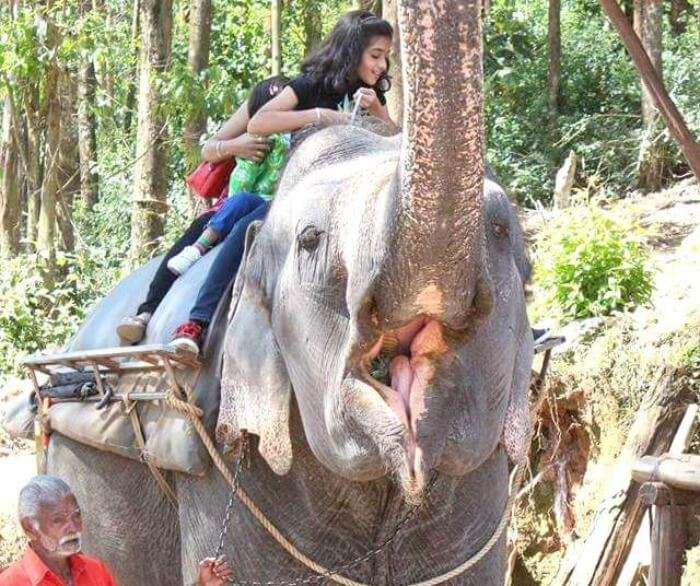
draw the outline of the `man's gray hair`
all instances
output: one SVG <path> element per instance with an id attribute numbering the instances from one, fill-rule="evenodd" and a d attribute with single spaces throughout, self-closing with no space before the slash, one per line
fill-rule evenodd
<path id="1" fill-rule="evenodd" d="M 48 502 L 55 502 L 62 498 L 73 494 L 72 490 L 64 481 L 57 477 L 48 475 L 39 475 L 32 478 L 21 490 L 19 495 L 18 510 L 19 520 L 26 518 L 36 519 L 40 508 L 44 504 Z"/>

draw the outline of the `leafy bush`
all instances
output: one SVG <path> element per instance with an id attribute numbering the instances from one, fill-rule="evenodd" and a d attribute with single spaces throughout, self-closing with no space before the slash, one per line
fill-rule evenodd
<path id="1" fill-rule="evenodd" d="M 648 301 L 653 288 L 653 275 L 648 266 L 648 251 L 642 239 L 603 211 L 591 207 L 575 209 L 554 222 L 546 229 L 537 246 L 536 278 L 546 293 L 547 300 L 558 308 L 563 317 L 576 318 L 607 315 L 614 311 L 626 309 Z"/>
<path id="2" fill-rule="evenodd" d="M 5 262 L 0 280 L 0 297 L 3 301 L 0 307 L 0 373 L 19 373 L 16 362 L 21 356 L 48 348 L 61 347 L 69 340 L 83 320 L 89 308 L 109 290 L 121 275 L 118 265 L 105 256 L 103 251 L 93 249 L 75 254 L 59 254 L 56 260 L 56 274 L 49 273 L 46 260 L 37 255 L 21 255 Z"/>

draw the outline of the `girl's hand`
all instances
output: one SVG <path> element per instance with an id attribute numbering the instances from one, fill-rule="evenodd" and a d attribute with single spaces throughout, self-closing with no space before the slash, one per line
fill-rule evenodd
<path id="1" fill-rule="evenodd" d="M 232 140 L 232 144 L 235 144 L 235 153 L 237 157 L 241 157 L 255 162 L 259 162 L 264 159 L 270 149 L 270 145 L 269 141 L 266 137 L 254 136 L 246 133 Z"/>
<path id="2" fill-rule="evenodd" d="M 227 563 L 225 556 L 217 558 L 207 558 L 200 562 L 197 580 L 197 586 L 223 586 L 232 575 L 232 572 Z"/>
<path id="3" fill-rule="evenodd" d="M 382 109 L 382 105 L 374 89 L 361 87 L 354 94 L 353 98 L 356 103 L 359 102 L 360 107 L 373 113 L 377 113 Z"/>
<path id="4" fill-rule="evenodd" d="M 346 113 L 326 108 L 317 108 L 316 111 L 318 113 L 318 117 L 317 122 L 326 125 L 341 124 L 345 124 L 348 120 L 348 116 Z"/>

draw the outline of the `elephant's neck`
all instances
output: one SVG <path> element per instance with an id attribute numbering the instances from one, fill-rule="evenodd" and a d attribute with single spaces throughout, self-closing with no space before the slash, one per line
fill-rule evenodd
<path id="1" fill-rule="evenodd" d="M 285 477 L 275 476 L 259 457 L 255 457 L 243 483 L 245 489 L 278 528 L 298 549 L 327 568 L 338 568 L 363 557 L 370 551 L 377 551 L 366 560 L 341 573 L 360 581 L 375 584 L 406 584 L 438 576 L 458 566 L 475 553 L 489 540 L 502 516 L 506 500 L 507 468 L 504 454 L 500 449 L 478 470 L 462 478 L 438 476 L 423 506 L 404 520 L 409 512 L 398 489 L 387 479 L 361 483 L 348 481 L 333 474 L 321 466 L 310 451 L 305 441 L 295 433 L 294 465 Z M 502 576 L 505 540 L 501 541 L 477 568 L 480 584 L 488 576 Z M 475 575 L 472 571 L 468 580 L 456 583 L 471 583 Z M 301 576 L 307 571 L 297 568 Z"/>

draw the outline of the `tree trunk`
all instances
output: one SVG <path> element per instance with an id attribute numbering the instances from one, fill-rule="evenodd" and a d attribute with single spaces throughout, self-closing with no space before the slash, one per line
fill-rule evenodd
<path id="1" fill-rule="evenodd" d="M 672 32 L 674 36 L 682 34 L 686 29 L 686 25 L 682 18 L 684 13 L 692 10 L 691 4 L 686 0 L 671 0 L 671 5 L 669 15 L 669 20 Z"/>
<path id="2" fill-rule="evenodd" d="M 663 153 L 663 144 L 659 143 L 657 126 L 659 114 L 650 91 L 642 79 L 642 119 L 646 129 L 646 138 L 643 142 L 641 151 L 638 184 L 642 189 L 654 191 L 662 188 L 666 165 Z M 662 68 L 662 11 L 661 0 L 642 0 L 643 7 L 641 23 L 642 43 L 647 54 L 660 78 L 663 79 Z"/>
<path id="3" fill-rule="evenodd" d="M 58 45 L 58 33 L 49 15 L 53 5 L 54 0 L 47 0 L 46 8 L 47 28 L 47 48 L 54 51 L 54 55 L 47 65 L 45 83 L 46 107 L 46 130 L 44 163 L 45 167 L 41 193 L 41 206 L 38 224 L 37 249 L 41 254 L 50 259 L 55 258 L 56 208 L 57 204 L 59 159 L 61 106 L 59 91 L 59 82 L 60 74 L 59 65 L 55 56 L 55 50 Z"/>
<path id="4" fill-rule="evenodd" d="M 281 0 L 271 0 L 271 71 L 272 75 L 279 75 L 281 71 L 282 65 L 281 40 Z"/>
<path id="5" fill-rule="evenodd" d="M 553 127 L 556 123 L 556 119 L 558 114 L 561 62 L 561 31 L 560 24 L 561 4 L 560 0 L 549 0 L 548 48 L 548 95 L 549 119 Z"/>
<path id="6" fill-rule="evenodd" d="M 20 249 L 21 219 L 20 175 L 18 171 L 18 155 L 20 143 L 19 136 L 19 123 L 10 80 L 5 78 L 8 83 L 2 111 L 2 129 L 0 135 L 0 255 L 8 257 L 15 255 Z M 15 21 L 17 8 L 17 0 L 10 0 L 8 7 L 10 19 Z"/>
<path id="7" fill-rule="evenodd" d="M 80 186 L 81 198 L 85 206 L 91 209 L 97 201 L 99 184 L 96 166 L 96 122 L 94 113 L 96 84 L 95 69 L 92 59 L 89 55 L 79 64 L 78 81 L 78 130 L 80 173 Z M 81 0 L 81 10 L 82 16 L 88 15 L 92 7 L 92 0 Z"/>
<path id="8" fill-rule="evenodd" d="M 23 100 L 26 148 L 27 158 L 27 169 L 25 179 L 25 185 L 27 204 L 26 239 L 30 249 L 36 248 L 38 235 L 38 228 L 41 204 L 41 190 L 43 179 L 42 142 L 42 122 L 40 114 L 39 97 L 39 89 L 37 83 L 33 83 L 23 89 Z"/>
<path id="9" fill-rule="evenodd" d="M 394 32 L 392 47 L 392 60 L 390 72 L 391 78 L 391 87 L 386 97 L 388 111 L 392 119 L 401 127 L 403 118 L 403 88 L 400 33 L 398 23 L 398 15 L 397 10 L 398 4 L 398 0 L 383 0 L 382 7 L 382 17 L 392 25 Z"/>
<path id="10" fill-rule="evenodd" d="M 381 17 L 382 11 L 382 0 L 358 0 L 357 5 L 358 9 L 369 11 Z"/>
<path id="11" fill-rule="evenodd" d="M 641 38 L 643 46 L 652 64 L 660 79 L 663 80 L 662 67 L 662 9 L 661 0 L 642 0 L 643 8 L 641 27 L 642 34 Z M 642 78 L 642 117 L 644 124 L 648 126 L 654 123 L 658 114 L 653 98 L 646 84 Z"/>
<path id="12" fill-rule="evenodd" d="M 16 147 L 13 142 L 13 126 L 15 118 L 11 96 L 5 96 L 2 118 L 2 133 L 0 138 L 0 254 L 7 258 L 18 253 L 20 242 L 20 194 L 18 182 L 19 178 L 17 166 L 18 160 Z"/>
<path id="13" fill-rule="evenodd" d="M 109 63 L 103 58 L 95 62 L 96 74 L 97 80 L 102 92 L 110 98 L 112 104 L 115 97 L 115 90 L 114 75 Z M 105 26 L 108 31 L 112 30 L 114 18 L 109 2 L 102 0 L 95 0 L 94 7 L 97 8 L 99 3 L 99 8 L 103 11 L 105 20 Z"/>
<path id="14" fill-rule="evenodd" d="M 307 1 L 302 4 L 305 39 L 304 57 L 307 57 L 320 43 L 322 39 L 322 23 L 320 7 L 318 2 L 314 1 Z"/>
<path id="15" fill-rule="evenodd" d="M 172 0 L 141 0 L 141 43 L 139 63 L 138 126 L 137 136 L 136 159 L 131 234 L 131 259 L 137 261 L 151 255 L 157 247 L 164 230 L 164 216 L 167 210 L 166 198 L 168 183 L 167 133 L 165 120 L 160 112 L 160 98 L 157 82 L 158 76 L 169 67 L 171 52 L 172 22 Z"/>
<path id="16" fill-rule="evenodd" d="M 674 138 L 678 143 L 691 169 L 698 180 L 700 180 L 700 149 L 682 116 L 669 96 L 660 77 L 646 53 L 641 43 L 615 0 L 600 0 L 601 5 L 611 21 L 617 29 L 641 76 L 645 81 L 653 96 L 656 104 L 664 118 L 669 129 Z"/>
<path id="17" fill-rule="evenodd" d="M 188 66 L 191 74 L 196 80 L 198 85 L 203 83 L 201 73 L 208 67 L 210 46 L 212 10 L 211 0 L 190 0 Z M 190 165 L 196 164 L 200 157 L 200 150 L 199 140 L 206 129 L 206 111 L 202 100 L 198 101 L 185 124 L 184 133 L 185 151 Z"/>
<path id="18" fill-rule="evenodd" d="M 135 104 L 136 94 L 136 84 L 130 82 L 127 90 L 127 94 L 125 104 L 124 131 L 130 133 Z M 138 45 L 140 30 L 140 0 L 133 0 L 132 24 L 131 31 L 132 46 L 138 55 Z M 135 68 L 132 79 L 136 78 L 137 72 Z"/>
<path id="19" fill-rule="evenodd" d="M 633 0 L 633 27 L 634 31 L 641 40 L 642 37 L 642 30 L 643 8 L 643 4 L 644 0 Z"/>
<path id="20" fill-rule="evenodd" d="M 75 196 L 81 192 L 81 178 L 82 170 L 80 161 L 79 138 L 79 132 L 74 123 L 77 112 L 77 83 L 75 78 L 66 71 L 61 71 L 59 87 L 61 107 L 58 176 L 57 207 L 56 214 L 60 249 L 67 251 L 73 251 L 75 247 L 75 240 L 73 222 L 73 210 Z"/>

